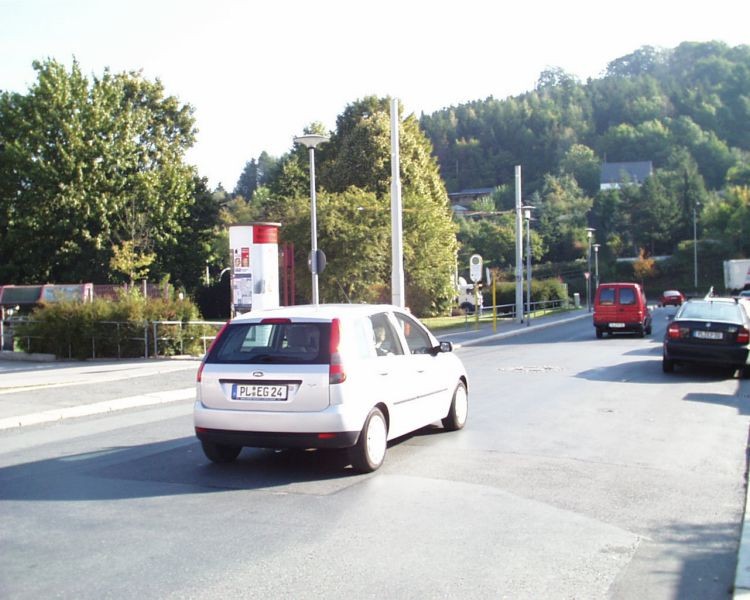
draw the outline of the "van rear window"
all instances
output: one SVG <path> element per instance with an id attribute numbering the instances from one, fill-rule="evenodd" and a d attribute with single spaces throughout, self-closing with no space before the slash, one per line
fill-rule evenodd
<path id="1" fill-rule="evenodd" d="M 609 287 L 604 288 L 600 288 L 599 305 L 613 305 L 615 300 L 615 288 Z"/>
<path id="2" fill-rule="evenodd" d="M 636 304 L 636 296 L 634 288 L 628 287 L 622 287 L 619 291 L 619 303 L 622 305 L 631 305 Z"/>
<path id="3" fill-rule="evenodd" d="M 217 340 L 206 360 L 206 363 L 274 364 L 328 364 L 330 360 L 330 323 L 285 323 L 232 323 Z"/>

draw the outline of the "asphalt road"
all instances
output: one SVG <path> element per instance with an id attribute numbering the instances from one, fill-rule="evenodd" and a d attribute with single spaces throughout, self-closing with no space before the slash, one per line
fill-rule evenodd
<path id="1" fill-rule="evenodd" d="M 445 433 L 437 425 L 391 444 L 384 466 L 372 475 L 354 475 L 336 454 L 320 452 L 277 452 L 245 449 L 236 464 L 210 465 L 192 436 L 190 400 L 0 432 L 0 598 L 124 598 L 606 598 L 728 598 L 733 581 L 742 515 L 750 384 L 711 370 L 663 375 L 660 368 L 660 340 L 665 312 L 657 309 L 653 337 L 595 339 L 588 320 L 459 349 L 471 376 L 469 424 L 462 432 Z M 72 385 L 48 390 L 60 397 L 89 394 L 101 399 L 193 385 L 194 371 L 186 369 L 88 386 Z"/>

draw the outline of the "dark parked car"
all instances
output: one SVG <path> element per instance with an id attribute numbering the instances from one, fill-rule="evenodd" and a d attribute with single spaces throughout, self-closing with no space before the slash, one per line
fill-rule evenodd
<path id="1" fill-rule="evenodd" d="M 740 375 L 744 377 L 750 376 L 750 368 L 748 364 L 748 356 L 750 340 L 750 320 L 746 311 L 744 302 L 739 302 L 733 298 L 721 298 L 716 297 L 699 300 L 690 300 L 684 303 L 668 326 L 663 343 L 663 372 L 672 372 L 677 364 L 696 364 L 731 367 L 740 370 Z"/>
<path id="2" fill-rule="evenodd" d="M 676 290 L 667 290 L 663 292 L 661 300 L 661 305 L 664 307 L 670 305 L 676 306 L 680 306 L 684 303 L 686 299 L 684 295 L 680 291 Z"/>

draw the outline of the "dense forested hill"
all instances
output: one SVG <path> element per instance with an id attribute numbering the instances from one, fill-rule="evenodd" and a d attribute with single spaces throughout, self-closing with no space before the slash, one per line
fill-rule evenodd
<path id="1" fill-rule="evenodd" d="M 602 265 L 612 265 L 615 257 L 675 255 L 675 261 L 661 268 L 685 279 L 693 277 L 693 239 L 696 225 L 701 272 L 720 273 L 721 260 L 750 254 L 750 46 L 731 47 L 719 42 L 685 43 L 668 50 L 645 47 L 611 62 L 602 77 L 582 82 L 557 68 L 542 72 L 534 91 L 500 100 L 491 97 L 420 116 L 420 123 L 433 145 L 448 192 L 479 188 L 495 188 L 493 195 L 474 207 L 488 215 L 514 207 L 514 166 L 523 166 L 523 201 L 536 207 L 532 238 L 534 260 L 542 262 L 580 261 L 588 253 L 587 228 L 597 229 L 593 240 L 601 245 Z M 498 267 L 513 265 L 513 216 L 500 214 L 478 220 L 458 218 L 462 263 L 472 251 L 485 255 Z M 602 162 L 651 161 L 654 174 L 643 183 L 605 192 L 599 187 Z"/>
<path id="2" fill-rule="evenodd" d="M 560 70 L 543 71 L 533 92 L 501 100 L 489 98 L 423 115 L 419 121 L 433 144 L 448 191 L 501 185 L 512 181 L 514 165 L 523 165 L 525 186 L 532 190 L 540 190 L 544 175 L 562 170 L 576 174 L 580 186 L 593 195 L 598 188 L 596 179 L 586 168 L 586 158 L 612 162 L 651 160 L 657 169 L 692 157 L 709 190 L 723 188 L 730 167 L 746 164 L 750 141 L 750 46 L 729 47 L 721 42 L 704 43 L 684 43 L 672 50 L 659 50 L 647 46 L 610 63 L 603 77 L 582 82 Z"/>

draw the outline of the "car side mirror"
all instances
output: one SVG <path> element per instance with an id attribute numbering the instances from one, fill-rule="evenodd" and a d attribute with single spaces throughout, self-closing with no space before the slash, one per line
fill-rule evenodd
<path id="1" fill-rule="evenodd" d="M 452 352 L 453 350 L 453 346 L 451 342 L 449 341 L 441 341 L 440 340 L 439 345 L 436 349 L 436 354 L 439 353 L 443 353 Z"/>

